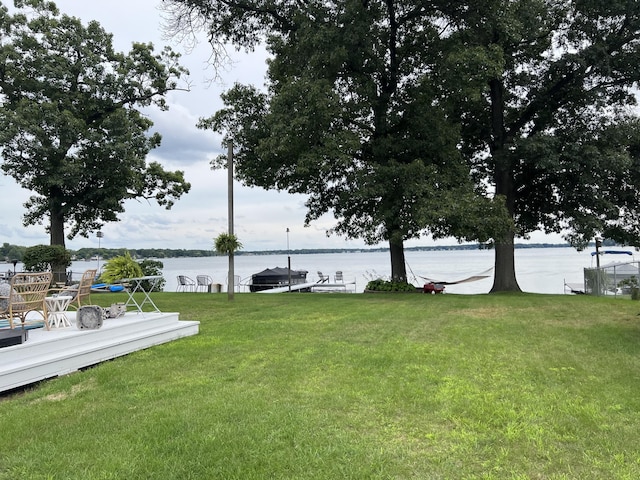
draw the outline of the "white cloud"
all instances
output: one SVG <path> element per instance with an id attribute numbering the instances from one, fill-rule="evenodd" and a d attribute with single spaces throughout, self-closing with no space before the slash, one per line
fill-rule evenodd
<path id="1" fill-rule="evenodd" d="M 162 141 L 160 146 L 150 154 L 173 165 L 189 165 L 201 162 L 209 162 L 211 158 L 221 152 L 221 136 L 213 132 L 196 128 L 198 118 L 185 107 L 179 104 L 173 104 L 168 111 L 151 110 L 147 112 L 154 123 L 151 131 L 161 133 Z"/>

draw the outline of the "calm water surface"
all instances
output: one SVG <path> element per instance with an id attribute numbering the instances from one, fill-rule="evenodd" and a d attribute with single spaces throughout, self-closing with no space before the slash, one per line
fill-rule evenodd
<path id="1" fill-rule="evenodd" d="M 564 294 L 564 283 L 583 283 L 583 268 L 592 266 L 592 258 L 589 251 L 578 252 L 572 248 L 534 248 L 530 249 L 516 249 L 516 275 L 521 288 L 526 292 Z M 409 277 L 415 285 L 423 285 L 426 278 L 438 281 L 455 281 L 485 272 L 494 266 L 494 250 L 444 250 L 422 252 L 406 251 L 407 271 Z M 390 274 L 389 252 L 354 252 L 352 253 L 291 255 L 291 269 L 308 271 L 307 279 L 312 282 L 318 279 L 318 271 L 333 278 L 336 271 L 342 271 L 347 282 L 356 282 L 356 291 L 361 293 L 369 280 L 380 277 L 387 278 Z M 175 291 L 177 286 L 177 275 L 186 275 L 194 279 L 200 274 L 209 275 L 226 290 L 226 279 L 229 260 L 225 257 L 207 257 L 203 258 L 177 258 L 161 259 L 164 265 L 163 272 L 166 282 L 165 291 Z M 267 268 L 287 267 L 287 255 L 243 255 L 235 257 L 235 273 L 241 276 L 243 284 L 249 284 L 251 275 Z M 493 269 L 488 277 L 479 281 L 447 286 L 446 293 L 467 294 L 488 293 L 493 283 Z M 94 262 L 74 262 L 72 269 L 79 272 L 92 266 Z M 625 261 L 630 261 L 632 257 L 625 257 Z"/>

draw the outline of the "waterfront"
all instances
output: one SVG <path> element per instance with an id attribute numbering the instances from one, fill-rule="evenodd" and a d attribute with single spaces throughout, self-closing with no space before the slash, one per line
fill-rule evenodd
<path id="1" fill-rule="evenodd" d="M 571 247 L 557 248 L 516 248 L 516 274 L 520 286 L 525 292 L 563 294 L 565 283 L 583 284 L 583 268 L 592 266 L 592 257 L 589 249 L 579 253 Z M 389 252 L 357 252 L 322 254 L 291 254 L 291 269 L 308 271 L 307 280 L 314 281 L 318 279 L 318 271 L 330 276 L 332 282 L 336 271 L 342 271 L 346 282 L 355 282 L 356 292 L 362 292 L 368 281 L 379 277 L 386 278 L 390 273 Z M 494 262 L 494 250 L 435 250 L 431 251 L 406 251 L 407 272 L 410 279 L 417 286 L 425 283 L 424 277 L 441 281 L 456 281 L 492 269 Z M 164 266 L 162 273 L 166 281 L 165 291 L 175 291 L 177 286 L 176 275 L 186 275 L 195 280 L 197 275 L 208 275 L 225 290 L 228 265 L 227 257 L 213 257 L 160 259 Z M 268 268 L 287 266 L 287 255 L 240 255 L 235 257 L 235 273 L 241 277 L 243 285 L 249 283 L 251 275 Z M 446 293 L 467 294 L 489 293 L 493 282 L 493 269 L 487 278 L 474 282 L 446 286 Z M 82 261 L 72 264 L 73 272 L 80 272 L 96 263 Z M 614 261 L 604 257 L 602 264 Z M 625 257 L 624 261 L 630 261 L 632 257 Z M 240 291 L 249 291 L 243 287 Z"/>

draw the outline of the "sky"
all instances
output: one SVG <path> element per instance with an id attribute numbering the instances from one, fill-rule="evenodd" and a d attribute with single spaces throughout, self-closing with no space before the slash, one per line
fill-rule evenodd
<path id="1" fill-rule="evenodd" d="M 106 31 L 113 34 L 114 48 L 128 53 L 132 42 L 152 42 L 158 52 L 165 45 L 182 54 L 181 63 L 190 70 L 190 91 L 171 92 L 167 97 L 169 110 L 165 112 L 152 111 L 148 114 L 154 122 L 153 130 L 162 134 L 162 145 L 150 153 L 146 161 L 159 161 L 166 170 L 183 170 L 187 181 L 191 183 L 191 191 L 180 198 L 169 211 L 153 202 L 129 200 L 125 205 L 125 212 L 119 216 L 119 221 L 104 225 L 101 240 L 95 235 L 67 240 L 67 248 L 75 250 L 86 247 L 119 248 L 158 248 L 211 250 L 216 236 L 228 230 L 227 170 L 211 170 L 209 161 L 223 152 L 220 135 L 195 128 L 198 120 L 213 115 L 222 105 L 219 95 L 237 82 L 262 86 L 265 78 L 267 53 L 260 49 L 250 53 L 228 50 L 234 61 L 218 72 L 219 79 L 213 81 L 216 71 L 207 63 L 212 50 L 205 40 L 192 47 L 165 36 L 165 13 L 160 9 L 161 0 L 56 0 L 56 4 L 63 13 L 80 18 L 85 24 L 92 20 L 98 21 Z M 246 187 L 234 181 L 234 230 L 246 251 L 328 248 L 367 248 L 363 241 L 334 236 L 327 237 L 326 232 L 335 222 L 329 214 L 305 228 L 305 196 Z M 23 227 L 24 203 L 31 194 L 9 177 L 1 174 L 0 179 L 0 220 L 1 242 L 25 246 L 50 243 L 44 225 Z M 434 245 L 435 241 L 425 238 L 408 241 L 406 245 Z M 549 238 L 541 234 L 532 236 L 532 241 L 561 242 L 560 238 Z M 454 238 L 437 241 L 441 244 L 456 244 Z M 11 0 L 2 3 L 12 7 Z"/>

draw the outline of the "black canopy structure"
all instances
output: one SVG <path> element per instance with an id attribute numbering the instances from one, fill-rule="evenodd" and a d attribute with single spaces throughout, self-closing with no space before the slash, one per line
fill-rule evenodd
<path id="1" fill-rule="evenodd" d="M 304 270 L 289 270 L 288 268 L 278 267 L 267 269 L 252 275 L 249 287 L 251 292 L 255 292 L 287 286 L 289 283 L 289 271 L 291 274 L 291 285 L 306 283 L 306 278 L 308 271 Z"/>

